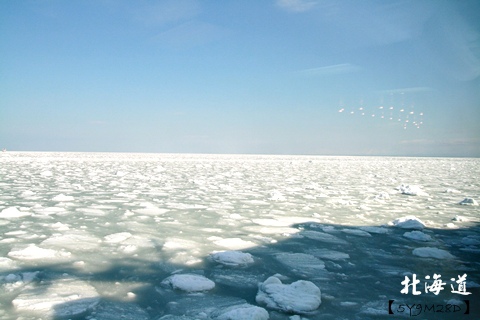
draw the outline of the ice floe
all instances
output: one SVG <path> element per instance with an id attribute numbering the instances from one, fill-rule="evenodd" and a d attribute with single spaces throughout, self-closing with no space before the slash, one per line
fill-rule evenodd
<path id="1" fill-rule="evenodd" d="M 269 313 L 263 308 L 245 303 L 246 304 L 236 305 L 222 309 L 216 312 L 212 313 L 212 318 L 216 320 L 269 320 Z"/>
<path id="2" fill-rule="evenodd" d="M 22 217 L 29 216 L 33 213 L 26 211 L 21 211 L 19 210 L 15 207 L 4 208 L 0 213 L 0 218 L 4 218 L 6 219 L 13 218 L 17 218 Z"/>
<path id="3" fill-rule="evenodd" d="M 209 279 L 203 276 L 195 274 L 175 274 L 163 280 L 161 284 L 171 286 L 172 288 L 188 292 L 200 292 L 212 290 L 215 286 L 215 283 Z"/>
<path id="4" fill-rule="evenodd" d="M 461 205 L 478 206 L 478 202 L 475 199 L 471 198 L 466 198 L 459 202 L 460 206 Z"/>
<path id="5" fill-rule="evenodd" d="M 266 305 L 267 308 L 288 312 L 304 314 L 314 311 L 321 305 L 321 291 L 315 284 L 309 281 L 301 280 L 288 284 L 283 284 L 279 278 L 275 276 L 271 276 L 262 283 L 260 284 L 256 298 L 256 302 L 262 305 Z"/>
<path id="6" fill-rule="evenodd" d="M 223 251 L 221 252 L 217 252 L 210 255 L 210 258 L 214 261 L 221 264 L 231 266 L 242 266 L 254 263 L 253 257 L 250 253 L 246 253 L 239 251 Z"/>
<path id="7" fill-rule="evenodd" d="M 20 260 L 45 260 L 43 259 L 51 260 L 55 260 L 69 257 L 72 253 L 62 250 L 59 251 L 51 249 L 47 249 L 39 247 L 34 244 L 31 244 L 24 248 L 12 249 L 8 254 L 9 257 Z"/>
<path id="8" fill-rule="evenodd" d="M 398 218 L 392 221 L 392 225 L 404 229 L 412 229 L 421 230 L 425 228 L 425 224 L 419 219 L 417 217 L 410 215 L 411 216 L 407 216 L 399 218 Z"/>
<path id="9" fill-rule="evenodd" d="M 428 193 L 424 192 L 420 186 L 414 185 L 403 184 L 396 188 L 402 193 L 402 194 L 416 196 L 428 196 Z"/>
<path id="10" fill-rule="evenodd" d="M 23 291 L 12 301 L 13 306 L 19 311 L 27 311 L 37 314 L 39 318 L 57 318 L 61 319 L 71 317 L 79 316 L 85 313 L 99 302 L 99 296 L 95 288 L 86 282 L 74 279 L 59 279 L 52 283 L 45 283 L 36 285 Z"/>
<path id="11" fill-rule="evenodd" d="M 62 194 L 60 194 L 52 198 L 52 201 L 62 202 L 73 201 L 75 197 Z"/>
<path id="12" fill-rule="evenodd" d="M 447 251 L 445 250 L 433 247 L 421 247 L 413 250 L 413 255 L 426 258 L 445 259 L 454 259 L 455 257 Z"/>
<path id="13" fill-rule="evenodd" d="M 431 236 L 424 233 L 420 231 L 414 230 L 416 231 L 406 232 L 402 235 L 406 238 L 418 241 L 432 241 L 432 240 Z"/>

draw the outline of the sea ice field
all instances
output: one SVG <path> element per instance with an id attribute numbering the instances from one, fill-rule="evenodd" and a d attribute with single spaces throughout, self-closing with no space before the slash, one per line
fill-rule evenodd
<path id="1" fill-rule="evenodd" d="M 480 319 L 480 158 L 429 158 L 168 154 L 3 152 L 0 158 L 0 319 L 76 319 L 233 320 L 380 319 Z"/>

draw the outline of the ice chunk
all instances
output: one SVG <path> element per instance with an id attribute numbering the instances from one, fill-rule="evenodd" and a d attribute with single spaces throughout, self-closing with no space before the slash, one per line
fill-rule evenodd
<path id="1" fill-rule="evenodd" d="M 418 231 L 414 230 L 416 231 L 406 232 L 403 235 L 403 236 L 409 239 L 415 240 L 418 241 L 432 241 L 432 240 L 431 236 L 424 233 L 420 231 Z"/>
<path id="2" fill-rule="evenodd" d="M 265 226 L 276 227 L 286 227 L 290 226 L 291 223 L 274 219 L 252 219 L 253 222 L 259 225 Z"/>
<path id="3" fill-rule="evenodd" d="M 448 193 L 459 193 L 461 192 L 457 190 L 452 188 L 448 188 L 443 192 Z"/>
<path id="4" fill-rule="evenodd" d="M 4 208 L 0 213 L 0 218 L 7 218 L 5 219 L 11 218 L 15 218 L 27 216 L 31 215 L 31 212 L 25 211 L 21 211 L 19 210 L 15 207 Z"/>
<path id="5" fill-rule="evenodd" d="M 161 215 L 171 210 L 168 209 L 160 208 L 153 204 L 149 202 L 145 202 L 140 204 L 146 208 L 132 210 L 136 213 L 153 216 Z"/>
<path id="6" fill-rule="evenodd" d="M 12 260 L 8 258 L 4 257 L 0 257 L 0 271 L 6 270 L 10 270 L 14 268 L 15 264 L 16 263 Z"/>
<path id="7" fill-rule="evenodd" d="M 219 246 L 227 248 L 233 250 L 239 250 L 244 249 L 251 248 L 256 246 L 256 244 L 250 241 L 246 241 L 239 238 L 228 238 L 224 239 L 217 239 L 214 243 Z"/>
<path id="8" fill-rule="evenodd" d="M 239 251 L 225 251 L 221 252 L 217 252 L 210 255 L 210 257 L 213 261 L 226 265 L 233 266 L 246 265 L 250 264 L 254 262 L 252 255 L 250 253 L 246 253 Z"/>
<path id="9" fill-rule="evenodd" d="M 421 220 L 414 216 L 410 215 L 411 216 L 407 216 L 395 219 L 392 223 L 394 226 L 405 229 L 411 229 L 422 230 L 425 226 L 425 225 Z"/>
<path id="10" fill-rule="evenodd" d="M 72 254 L 68 253 L 70 252 L 51 250 L 53 249 L 46 249 L 39 247 L 34 244 L 31 244 L 25 248 L 21 249 L 12 249 L 7 255 L 11 257 L 20 260 L 29 260 L 48 259 L 63 258 L 68 257 Z"/>
<path id="11" fill-rule="evenodd" d="M 318 249 L 314 248 L 316 249 L 311 249 L 306 252 L 308 253 L 319 258 L 331 260 L 336 261 L 348 259 L 350 258 L 349 254 L 342 252 L 333 250 L 325 249 Z"/>
<path id="12" fill-rule="evenodd" d="M 169 277 L 162 281 L 162 284 L 171 286 L 174 289 L 178 289 L 183 291 L 192 292 L 199 292 L 211 290 L 215 287 L 215 283 L 209 279 L 203 276 L 194 274 L 176 274 Z"/>
<path id="13" fill-rule="evenodd" d="M 459 202 L 460 206 L 461 205 L 478 206 L 478 202 L 475 200 L 471 198 L 466 198 Z"/>
<path id="14" fill-rule="evenodd" d="M 417 256 L 422 257 L 440 259 L 453 259 L 456 257 L 451 254 L 448 251 L 433 247 L 422 247 L 414 249 L 412 253 Z"/>
<path id="15" fill-rule="evenodd" d="M 52 171 L 46 170 L 43 171 L 39 174 L 44 177 L 49 177 L 53 176 L 53 175 Z"/>
<path id="16" fill-rule="evenodd" d="M 398 190 L 403 194 L 407 195 L 420 196 L 428 196 L 428 194 L 422 190 L 419 186 L 413 185 L 408 185 L 402 184 L 396 189 Z"/>
<path id="17" fill-rule="evenodd" d="M 468 222 L 469 220 L 468 218 L 463 216 L 456 215 L 454 216 L 456 217 L 452 218 L 452 221 L 463 222 Z"/>
<path id="18" fill-rule="evenodd" d="M 246 289 L 253 289 L 257 288 L 258 283 L 263 281 L 266 278 L 265 275 L 257 272 L 253 272 L 242 270 L 236 270 L 233 273 L 231 269 L 225 269 L 215 269 L 212 273 L 212 277 L 215 282 L 222 285 L 232 287 Z"/>
<path id="19" fill-rule="evenodd" d="M 332 244 L 348 244 L 348 242 L 342 239 L 330 234 L 322 232 L 307 230 L 304 231 L 300 233 L 300 234 L 310 239 L 316 240 Z"/>
<path id="20" fill-rule="evenodd" d="M 105 242 L 112 243 L 117 243 L 122 242 L 131 237 L 132 237 L 132 234 L 128 232 L 121 232 L 119 233 L 111 234 L 104 237 Z"/>
<path id="21" fill-rule="evenodd" d="M 256 302 L 260 304 L 265 305 L 269 308 L 286 312 L 301 313 L 301 314 L 311 312 L 317 309 L 321 303 L 321 291 L 316 285 L 309 281 L 300 280 L 289 284 L 283 284 L 279 278 L 275 276 L 272 276 L 259 285 L 259 289 L 256 298 Z"/>
<path id="22" fill-rule="evenodd" d="M 72 231 L 67 233 L 55 235 L 45 240 L 41 244 L 47 247 L 64 248 L 68 249 L 72 251 L 88 251 L 96 249 L 100 243 L 100 239 L 84 231 Z"/>
<path id="23" fill-rule="evenodd" d="M 325 270 L 325 263 L 321 260 L 311 255 L 302 253 L 287 253 L 283 252 L 275 255 L 275 258 L 281 263 L 289 268 L 293 272 L 300 275 L 313 276 L 318 276 L 326 272 Z"/>
<path id="24" fill-rule="evenodd" d="M 274 190 L 276 191 L 271 192 L 270 195 L 269 200 L 278 201 L 285 201 L 286 199 L 283 194 L 278 191 Z"/>
<path id="25" fill-rule="evenodd" d="M 63 318 L 79 316 L 85 313 L 99 302 L 99 296 L 95 288 L 83 281 L 71 279 L 58 280 L 52 284 L 42 284 L 23 291 L 12 302 L 13 306 L 20 311 L 34 312 L 40 318 L 44 317 L 53 318 Z"/>
<path id="26" fill-rule="evenodd" d="M 64 202 L 73 201 L 74 199 L 74 197 L 73 196 L 69 196 L 62 194 L 60 194 L 52 198 L 52 201 Z"/>
<path id="27" fill-rule="evenodd" d="M 265 309 L 260 307 L 247 304 L 243 304 L 241 305 L 235 305 L 221 310 L 212 314 L 212 317 L 216 320 L 269 320 L 269 313 Z"/>

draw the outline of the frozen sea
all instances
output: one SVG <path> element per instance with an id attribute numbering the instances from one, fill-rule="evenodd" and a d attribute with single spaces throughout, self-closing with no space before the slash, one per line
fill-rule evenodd
<path id="1" fill-rule="evenodd" d="M 0 158 L 0 319 L 184 319 L 252 320 L 273 319 L 291 320 L 320 319 L 480 319 L 480 298 L 480 159 L 468 158 L 331 157 L 315 156 L 219 155 L 88 153 L 2 152 Z"/>

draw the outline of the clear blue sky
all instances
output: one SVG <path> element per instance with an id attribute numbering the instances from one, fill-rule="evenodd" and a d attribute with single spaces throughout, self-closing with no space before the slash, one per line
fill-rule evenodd
<path id="1" fill-rule="evenodd" d="M 147 1 L 107 0 L 2 0 L 0 4 L 0 149 L 32 151 L 84 151 L 301 154 L 339 155 L 480 156 L 480 1 L 432 1 L 244 0 L 206 1 L 184 0 Z"/>

